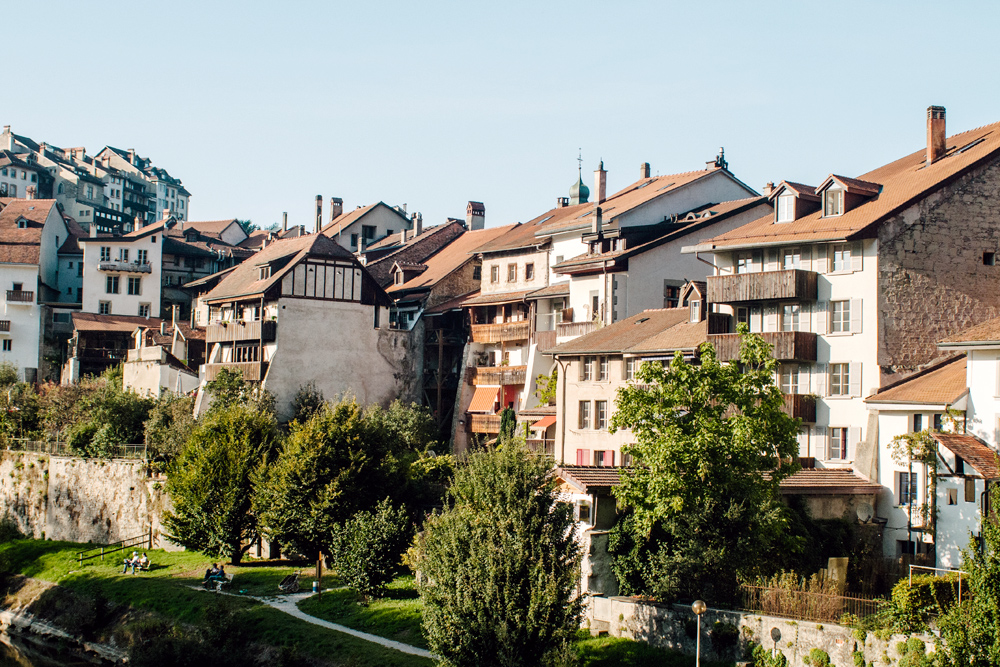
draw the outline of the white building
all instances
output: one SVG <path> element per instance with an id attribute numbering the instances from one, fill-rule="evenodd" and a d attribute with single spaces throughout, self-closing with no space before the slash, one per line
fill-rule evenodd
<path id="1" fill-rule="evenodd" d="M 321 228 L 321 233 L 332 239 L 342 247 L 352 252 L 361 252 L 376 242 L 405 230 L 413 232 L 413 236 L 419 236 L 422 232 L 422 219 L 419 213 L 415 213 L 412 219 L 407 218 L 405 209 L 388 205 L 381 202 L 358 208 L 345 214 L 342 201 L 338 198 L 331 198 L 330 222 Z M 322 225 L 322 200 L 317 197 L 316 230 Z"/>
<path id="2" fill-rule="evenodd" d="M 95 227 L 91 227 L 91 235 L 78 241 L 83 250 L 83 291 L 82 310 L 89 313 L 160 318 L 161 301 L 163 236 L 160 227 L 152 226 L 124 236 L 97 235 Z"/>

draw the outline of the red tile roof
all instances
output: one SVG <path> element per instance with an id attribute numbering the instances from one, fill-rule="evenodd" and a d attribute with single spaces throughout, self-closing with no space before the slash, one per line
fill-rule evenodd
<path id="1" fill-rule="evenodd" d="M 391 296 L 413 290 L 429 289 L 467 263 L 474 260 L 472 251 L 509 230 L 511 226 L 487 228 L 480 230 L 466 231 L 431 256 L 423 260 L 426 270 L 402 284 L 390 286 L 387 290 Z M 401 267 L 406 263 L 400 262 Z"/>
<path id="2" fill-rule="evenodd" d="M 534 290 L 525 290 L 523 291 L 510 292 L 490 293 L 484 294 L 478 293 L 466 299 L 463 303 L 465 306 L 490 305 L 521 302 Z"/>
<path id="3" fill-rule="evenodd" d="M 158 329 L 163 320 L 159 318 L 116 315 L 102 315 L 91 313 L 75 312 L 71 314 L 74 330 L 79 331 L 96 331 L 132 333 L 140 326 L 154 327 Z"/>
<path id="4" fill-rule="evenodd" d="M 883 488 L 880 484 L 866 480 L 862 478 L 849 469 L 833 468 L 803 468 L 780 482 L 779 487 L 780 493 L 784 495 L 870 495 L 879 493 Z"/>
<path id="5" fill-rule="evenodd" d="M 6 199 L 0 200 L 0 262 L 5 263 L 34 265 L 39 263 L 41 237 L 45 222 L 56 203 L 56 200 L 22 199 Z M 23 218 L 25 227 L 21 228 L 19 223 Z"/>
<path id="6" fill-rule="evenodd" d="M 958 456 L 964 461 L 968 463 L 985 479 L 1000 479 L 1000 467 L 998 463 L 997 453 L 984 442 L 972 435 L 947 433 L 931 433 L 931 437 Z"/>
<path id="7" fill-rule="evenodd" d="M 600 328 L 594 331 L 549 349 L 545 353 L 551 355 L 569 355 L 611 353 L 621 353 L 635 346 L 641 346 L 647 341 L 689 320 L 690 312 L 688 308 L 647 310 L 628 318 Z"/>
<path id="8" fill-rule="evenodd" d="M 946 405 L 954 403 L 967 392 L 966 376 L 967 360 L 965 355 L 958 355 L 940 362 L 902 380 L 882 388 L 864 400 L 868 403 L 882 404 L 887 403 L 908 403 Z"/>
<path id="9" fill-rule="evenodd" d="M 1000 318 L 996 318 L 979 324 L 959 333 L 949 337 L 937 344 L 943 349 L 966 347 L 971 345 L 994 344 L 1000 344 Z"/>
<path id="10" fill-rule="evenodd" d="M 620 484 L 620 467 L 607 467 L 564 465 L 555 468 L 554 474 L 568 484 L 583 493 L 592 494 L 606 494 L 610 492 L 611 488 Z"/>

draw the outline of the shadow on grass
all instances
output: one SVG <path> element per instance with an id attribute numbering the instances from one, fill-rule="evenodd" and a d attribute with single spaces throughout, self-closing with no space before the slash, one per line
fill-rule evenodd
<path id="1" fill-rule="evenodd" d="M 655 647 L 648 644 L 627 639 L 607 636 L 594 638 L 586 631 L 580 631 L 576 645 L 579 667 L 695 667 L 695 657 L 671 650 Z M 708 667 L 729 667 L 733 663 L 706 661 L 703 656 L 702 664 Z"/>

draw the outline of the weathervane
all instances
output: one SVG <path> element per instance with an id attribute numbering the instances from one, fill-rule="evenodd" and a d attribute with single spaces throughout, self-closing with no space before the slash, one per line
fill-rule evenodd
<path id="1" fill-rule="evenodd" d="M 581 178 L 582 178 L 582 148 L 579 148 L 578 161 L 578 172 Z"/>

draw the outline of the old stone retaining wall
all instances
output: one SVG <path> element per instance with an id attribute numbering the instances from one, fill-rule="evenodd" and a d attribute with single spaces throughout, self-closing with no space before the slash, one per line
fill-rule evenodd
<path id="1" fill-rule="evenodd" d="M 85 459 L 28 452 L 2 451 L 0 455 L 0 515 L 14 521 L 22 532 L 36 538 L 105 544 L 140 535 L 152 527 L 154 547 L 173 548 L 161 535 L 161 518 L 169 506 L 169 498 L 164 488 L 165 480 L 149 478 L 143 462 L 132 460 Z"/>
<path id="2" fill-rule="evenodd" d="M 814 647 L 826 651 L 834 667 L 855 667 L 854 651 L 862 652 L 866 663 L 884 665 L 895 664 L 900 657 L 895 645 L 908 639 L 910 635 L 894 635 L 884 641 L 869 633 L 863 642 L 856 639 L 852 628 L 834 624 L 823 624 L 735 611 L 709 609 L 701 618 L 701 644 L 703 656 L 725 661 L 740 660 L 751 642 L 771 649 L 776 647 L 771 638 L 772 629 L 777 628 L 781 634 L 776 648 L 784 654 L 790 667 L 804 667 L 803 659 Z M 696 650 L 695 632 L 688 634 L 686 626 L 696 619 L 689 606 L 652 604 L 629 597 L 593 597 L 588 604 L 586 622 L 590 627 L 606 628 L 611 635 L 645 642 L 657 646 L 694 654 Z M 722 651 L 714 650 L 710 632 L 717 620 L 736 626 L 739 630 L 739 645 Z M 934 636 L 918 635 L 925 643 L 928 650 L 933 650 Z"/>

